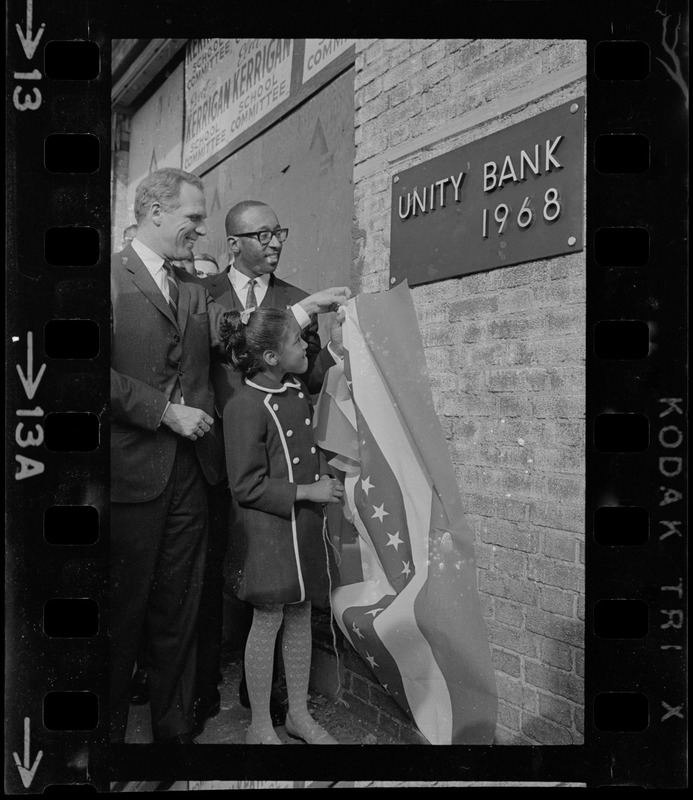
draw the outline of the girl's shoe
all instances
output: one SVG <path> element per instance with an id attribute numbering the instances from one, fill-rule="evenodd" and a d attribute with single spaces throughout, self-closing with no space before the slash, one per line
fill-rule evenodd
<path id="1" fill-rule="evenodd" d="M 326 730 L 313 720 L 309 718 L 309 721 L 302 721 L 300 725 L 296 725 L 291 718 L 290 713 L 286 715 L 285 728 L 290 737 L 301 739 L 307 744 L 316 745 L 333 745 L 340 744 Z"/>
<path id="2" fill-rule="evenodd" d="M 283 744 L 279 738 L 273 733 L 266 733 L 262 735 L 257 734 L 250 726 L 247 730 L 245 740 L 246 744 L 269 745 L 279 745 Z"/>

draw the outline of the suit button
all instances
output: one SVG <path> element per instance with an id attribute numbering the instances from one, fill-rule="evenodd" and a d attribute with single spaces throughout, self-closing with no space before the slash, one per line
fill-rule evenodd
<path id="1" fill-rule="evenodd" d="M 318 474 L 316 474 L 315 477 L 315 481 L 318 481 L 320 479 L 320 475 Z"/>
<path id="2" fill-rule="evenodd" d="M 315 447 L 311 447 L 311 453 L 315 454 L 316 453 L 316 449 Z"/>
<path id="3" fill-rule="evenodd" d="M 310 425 L 311 424 L 311 420 L 308 418 L 305 419 L 305 424 L 308 425 Z"/>
<path id="4" fill-rule="evenodd" d="M 302 399 L 304 397 L 304 393 L 303 392 L 299 392 L 298 395 L 298 397 Z"/>
<path id="5" fill-rule="evenodd" d="M 275 403 L 273 406 L 273 409 L 276 411 L 280 410 L 279 409 L 279 405 Z"/>
<path id="6" fill-rule="evenodd" d="M 286 432 L 286 436 L 289 437 L 291 437 L 293 435 L 293 431 L 291 430 L 287 430 Z"/>
<path id="7" fill-rule="evenodd" d="M 293 460 L 293 464 L 298 464 L 300 460 L 299 457 L 295 457 Z"/>
<path id="8" fill-rule="evenodd" d="M 176 333 L 173 337 L 173 341 L 177 343 L 180 342 L 180 336 L 177 334 Z"/>

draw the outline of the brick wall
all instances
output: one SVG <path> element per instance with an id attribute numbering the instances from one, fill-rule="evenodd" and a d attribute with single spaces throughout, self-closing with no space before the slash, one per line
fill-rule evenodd
<path id="1" fill-rule="evenodd" d="M 575 744 L 583 741 L 584 513 L 584 405 L 585 277 L 583 253 L 576 254 L 479 273 L 411 289 L 423 338 L 436 409 L 446 434 L 462 497 L 476 536 L 479 589 L 494 660 L 499 697 L 498 744 Z M 392 174 L 514 124 L 584 94 L 585 43 L 553 40 L 377 40 L 359 40 L 356 61 L 354 260 L 352 286 L 364 292 L 388 288 L 391 185 Z"/>

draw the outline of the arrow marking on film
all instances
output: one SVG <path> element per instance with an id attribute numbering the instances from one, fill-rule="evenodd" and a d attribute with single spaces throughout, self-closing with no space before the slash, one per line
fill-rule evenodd
<path id="1" fill-rule="evenodd" d="M 35 39 L 32 37 L 33 29 L 33 0 L 27 0 L 26 25 L 26 36 L 23 32 L 19 24 L 15 25 L 18 34 L 27 59 L 32 59 L 45 28 L 45 23 L 42 23 Z"/>
<path id="2" fill-rule="evenodd" d="M 25 376 L 20 365 L 16 365 L 20 378 L 28 399 L 32 399 L 42 378 L 46 365 L 42 364 L 35 379 L 33 376 L 33 332 L 29 331 L 27 335 L 27 372 Z"/>
<path id="3" fill-rule="evenodd" d="M 30 750 L 30 718 L 24 717 L 24 760 L 22 764 L 17 753 L 13 753 L 14 760 L 17 767 L 23 784 L 25 788 L 29 788 L 32 782 L 39 764 L 43 755 L 43 751 L 39 750 L 33 765 L 31 767 Z"/>

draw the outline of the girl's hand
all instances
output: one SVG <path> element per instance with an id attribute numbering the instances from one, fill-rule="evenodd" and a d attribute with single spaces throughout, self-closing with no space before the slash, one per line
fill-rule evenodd
<path id="1" fill-rule="evenodd" d="M 321 502 L 332 502 L 337 503 L 342 499 L 344 492 L 344 487 L 339 480 L 323 474 L 317 484 L 323 483 L 329 487 L 329 498 Z"/>
<path id="2" fill-rule="evenodd" d="M 297 486 L 297 500 L 307 500 L 318 503 L 339 503 L 344 493 L 344 486 L 336 479 L 323 475 L 316 483 Z"/>

